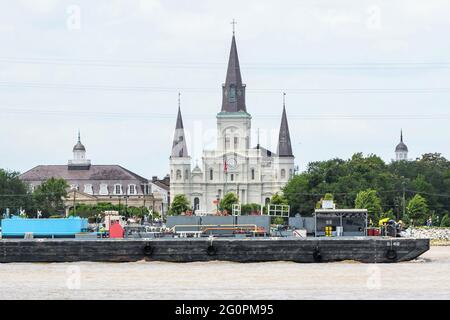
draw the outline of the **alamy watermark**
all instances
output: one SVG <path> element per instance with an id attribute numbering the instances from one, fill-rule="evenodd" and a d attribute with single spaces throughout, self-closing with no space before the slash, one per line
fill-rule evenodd
<path id="1" fill-rule="evenodd" d="M 66 23 L 67 29 L 70 31 L 77 31 L 81 30 L 82 26 L 81 15 L 81 7 L 78 5 L 71 5 L 67 7 L 66 12 L 67 16 Z"/>
<path id="2" fill-rule="evenodd" d="M 66 276 L 67 274 L 66 283 L 66 287 L 70 290 L 77 290 L 81 289 L 81 268 L 78 266 L 69 266 L 66 270 Z"/>

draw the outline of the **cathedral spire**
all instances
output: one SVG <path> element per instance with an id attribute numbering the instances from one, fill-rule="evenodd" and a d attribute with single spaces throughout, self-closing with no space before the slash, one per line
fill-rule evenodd
<path id="1" fill-rule="evenodd" d="M 291 142 L 288 122 L 287 117 L 285 101 L 286 93 L 283 93 L 283 111 L 280 129 L 278 147 L 278 152 L 277 152 L 279 157 L 293 157 L 292 147 Z"/>
<path id="2" fill-rule="evenodd" d="M 242 82 L 239 60 L 237 50 L 236 39 L 233 30 L 232 40 L 225 85 L 223 83 L 223 95 L 222 112 L 237 112 L 241 111 L 246 112 L 245 97 L 245 86 Z M 233 22 L 234 27 L 235 22 Z"/>
<path id="3" fill-rule="evenodd" d="M 181 111 L 181 95 L 179 92 L 178 99 L 178 112 L 176 125 L 173 143 L 172 152 L 172 157 L 176 158 L 179 157 L 188 157 L 188 154 L 186 141 L 185 137 L 183 121 Z"/>

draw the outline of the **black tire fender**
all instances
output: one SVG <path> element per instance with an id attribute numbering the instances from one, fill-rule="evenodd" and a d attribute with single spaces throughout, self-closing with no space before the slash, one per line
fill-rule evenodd
<path id="1" fill-rule="evenodd" d="M 396 260 L 397 258 L 397 251 L 391 248 L 387 250 L 386 255 L 387 259 L 392 260 Z"/>
<path id="2" fill-rule="evenodd" d="M 207 255 L 210 256 L 215 256 L 217 254 L 217 250 L 216 247 L 212 246 L 214 245 L 209 245 L 206 251 Z"/>
<path id="3" fill-rule="evenodd" d="M 144 248 L 143 250 L 145 255 L 147 256 L 151 256 L 153 253 L 154 248 L 151 245 L 147 244 Z"/>
<path id="4" fill-rule="evenodd" d="M 320 263 L 318 262 L 322 262 L 322 256 L 320 250 L 317 248 L 316 248 L 313 253 L 313 257 L 314 261 Z"/>

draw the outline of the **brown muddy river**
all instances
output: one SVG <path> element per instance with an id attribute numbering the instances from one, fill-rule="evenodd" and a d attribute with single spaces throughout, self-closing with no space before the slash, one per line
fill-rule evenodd
<path id="1" fill-rule="evenodd" d="M 157 262 L 141 262 L 120 264 L 106 263 L 23 264 L 0 264 L 0 300 L 11 299 L 175 299 L 311 299 L 450 299 L 450 247 L 432 247 L 432 249 L 415 261 L 395 264 L 364 264 L 352 262 L 345 262 L 325 264 L 301 264 L 286 262 L 243 264 L 224 262 L 178 264 Z"/>

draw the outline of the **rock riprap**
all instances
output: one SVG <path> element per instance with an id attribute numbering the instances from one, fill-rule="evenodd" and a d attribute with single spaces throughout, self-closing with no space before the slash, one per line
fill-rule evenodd
<path id="1" fill-rule="evenodd" d="M 443 240 L 450 241 L 450 228 L 433 228 L 424 227 L 420 228 L 410 228 L 405 231 L 404 234 L 405 237 L 420 238 L 426 238 L 436 240 Z"/>

